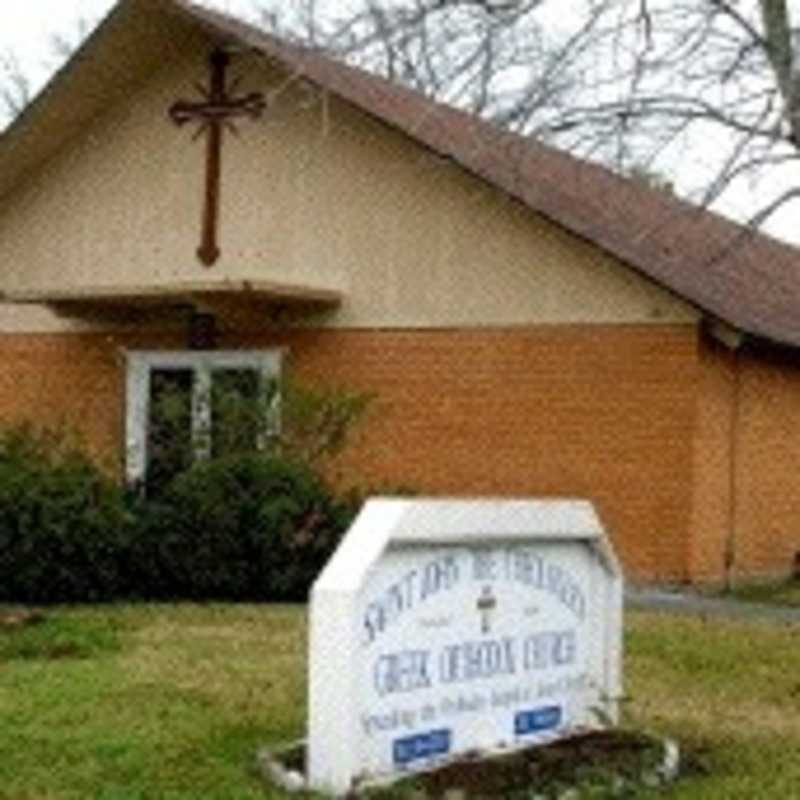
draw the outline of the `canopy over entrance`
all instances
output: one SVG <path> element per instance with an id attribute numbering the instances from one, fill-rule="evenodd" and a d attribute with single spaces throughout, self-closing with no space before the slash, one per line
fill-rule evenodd
<path id="1" fill-rule="evenodd" d="M 285 284 L 267 281 L 227 280 L 187 282 L 155 286 L 101 286 L 57 287 L 13 290 L 4 294 L 3 299 L 7 302 L 22 304 L 47 304 L 64 316 L 90 316 L 104 312 L 161 309 L 191 309 L 215 313 L 225 311 L 233 303 L 253 311 L 268 311 L 280 307 L 314 310 L 334 309 L 341 304 L 342 296 L 338 292 L 313 286 Z"/>

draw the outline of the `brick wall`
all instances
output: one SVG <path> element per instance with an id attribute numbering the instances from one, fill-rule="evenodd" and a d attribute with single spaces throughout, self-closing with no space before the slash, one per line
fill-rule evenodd
<path id="1" fill-rule="evenodd" d="M 760 352 L 744 354 L 738 357 L 739 380 L 739 409 L 737 426 L 735 544 L 734 574 L 738 576 L 769 576 L 790 574 L 795 555 L 800 549 L 800 365 L 796 355 Z"/>
<path id="2" fill-rule="evenodd" d="M 707 583 L 721 583 L 725 577 L 728 552 L 733 544 L 730 534 L 734 526 L 735 506 L 733 500 L 735 488 L 731 472 L 731 460 L 734 455 L 734 431 L 738 424 L 734 409 L 734 399 L 736 390 L 736 360 L 730 350 L 710 338 L 702 337 L 699 349 L 699 378 L 692 464 L 693 472 L 693 491 L 689 569 L 693 581 Z"/>
<path id="3" fill-rule="evenodd" d="M 747 346 L 737 354 L 703 336 L 700 349 L 700 384 L 694 454 L 694 494 L 691 533 L 690 577 L 697 582 L 722 582 L 727 576 L 733 581 L 786 576 L 792 572 L 795 554 L 800 551 L 800 395 L 800 360 L 790 352 Z"/>
<path id="4" fill-rule="evenodd" d="M 376 397 L 346 456 L 335 467 L 341 481 L 371 484 L 401 482 L 434 494 L 543 495 L 591 497 L 611 531 L 630 578 L 679 581 L 687 577 L 690 552 L 687 536 L 692 505 L 692 440 L 696 411 L 698 381 L 696 332 L 692 326 L 553 326 L 528 329 L 419 331 L 415 332 L 302 330 L 231 335 L 219 342 L 221 347 L 288 347 L 290 365 L 305 378 L 374 392 Z M 52 422 L 66 417 L 82 429 L 93 450 L 112 464 L 119 460 L 124 402 L 124 350 L 181 346 L 178 337 L 142 333 L 128 336 L 91 335 L 9 336 L 0 338 L 0 414 L 4 418 L 31 416 Z"/>

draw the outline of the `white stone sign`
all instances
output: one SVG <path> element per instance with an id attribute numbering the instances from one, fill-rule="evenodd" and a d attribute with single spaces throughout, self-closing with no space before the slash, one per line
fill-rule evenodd
<path id="1" fill-rule="evenodd" d="M 505 501 L 376 499 L 368 502 L 311 590 L 309 726 L 307 776 L 311 788 L 342 795 L 361 782 L 419 771 L 472 751 L 489 752 L 541 743 L 616 722 L 621 674 L 622 582 L 620 568 L 591 504 L 584 501 L 543 500 Z"/>

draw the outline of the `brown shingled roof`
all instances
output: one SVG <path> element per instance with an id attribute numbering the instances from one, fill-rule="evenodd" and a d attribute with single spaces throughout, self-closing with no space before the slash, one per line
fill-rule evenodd
<path id="1" fill-rule="evenodd" d="M 228 16 L 197 7 L 184 0 L 171 0 L 174 6 L 207 28 L 213 35 L 230 39 L 275 59 L 316 84 L 396 128 L 506 192 L 555 223 L 593 243 L 711 315 L 747 333 L 779 343 L 800 346 L 800 250 L 645 185 L 535 141 L 504 132 L 479 118 L 434 102 L 420 94 L 334 60 L 322 53 L 291 45 Z"/>

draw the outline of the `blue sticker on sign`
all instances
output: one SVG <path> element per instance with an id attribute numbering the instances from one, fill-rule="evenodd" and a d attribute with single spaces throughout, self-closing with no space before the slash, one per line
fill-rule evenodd
<path id="1" fill-rule="evenodd" d="M 404 766 L 418 760 L 446 754 L 450 752 L 451 744 L 451 732 L 448 728 L 393 741 L 393 753 L 394 763 L 399 766 Z"/>
<path id="2" fill-rule="evenodd" d="M 520 712 L 515 715 L 514 724 L 515 735 L 520 736 L 528 734 L 546 731 L 558 727 L 562 721 L 562 709 L 557 706 L 552 706 L 533 710 Z"/>

